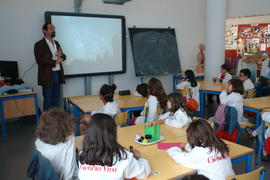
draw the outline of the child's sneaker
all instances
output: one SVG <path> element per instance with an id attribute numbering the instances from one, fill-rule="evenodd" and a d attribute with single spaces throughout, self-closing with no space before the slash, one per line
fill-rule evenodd
<path id="1" fill-rule="evenodd" d="M 253 139 L 258 135 L 256 131 L 251 129 L 252 128 L 246 127 L 245 130 L 247 133 L 249 137 L 249 138 L 253 138 Z"/>

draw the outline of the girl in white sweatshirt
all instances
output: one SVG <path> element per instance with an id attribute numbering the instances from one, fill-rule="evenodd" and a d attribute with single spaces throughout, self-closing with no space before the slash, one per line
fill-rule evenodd
<path id="1" fill-rule="evenodd" d="M 146 178 L 150 174 L 151 170 L 148 161 L 145 159 L 140 157 L 139 151 L 133 149 L 131 153 L 128 151 L 117 142 L 117 128 L 115 122 L 111 116 L 101 113 L 97 113 L 91 117 L 88 128 L 84 137 L 83 146 L 82 150 L 79 155 L 79 171 L 78 175 L 80 180 L 122 180 L 126 178 L 136 178 L 141 179 Z"/>
<path id="2" fill-rule="evenodd" d="M 141 116 L 140 116 L 135 120 L 135 124 L 140 124 L 145 123 L 145 118 L 146 120 L 146 122 L 150 122 L 158 120 L 158 116 L 157 111 L 159 105 L 161 109 L 164 109 L 166 107 L 167 99 L 165 91 L 162 85 L 161 81 L 156 78 L 151 78 L 148 83 L 148 98 L 146 102 L 144 107 L 148 109 L 148 111 L 145 115 L 144 113 L 146 112 L 142 111 Z"/>
<path id="3" fill-rule="evenodd" d="M 103 102 L 104 106 L 101 109 L 91 112 L 91 115 L 88 114 L 83 114 L 85 115 L 81 116 L 80 129 L 80 133 L 81 135 L 85 134 L 85 132 L 89 123 L 91 116 L 97 113 L 102 113 L 107 114 L 111 116 L 113 116 L 120 112 L 119 108 L 118 103 L 113 100 L 115 99 L 113 99 L 116 88 L 117 88 L 115 84 L 109 85 L 105 84 L 103 85 L 102 85 L 99 91 L 99 99 Z"/>
<path id="4" fill-rule="evenodd" d="M 192 91 L 188 93 L 189 95 L 190 96 L 185 98 L 192 98 L 196 100 L 198 104 L 200 104 L 199 99 L 199 91 L 200 85 L 196 80 L 196 78 L 194 72 L 191 70 L 186 70 L 185 73 L 184 80 L 182 81 L 178 84 L 177 84 L 176 88 L 182 90 L 185 88 L 188 88 Z M 199 107 L 198 108 L 199 110 Z"/>
<path id="5" fill-rule="evenodd" d="M 239 125 L 244 124 L 248 122 L 248 119 L 243 116 L 243 96 L 244 90 L 243 83 L 238 79 L 232 79 L 228 82 L 228 86 L 226 91 L 222 91 L 219 97 L 220 97 L 220 103 L 229 106 L 234 107 L 237 111 L 237 118 Z"/>
<path id="6" fill-rule="evenodd" d="M 165 123 L 166 124 L 173 127 L 180 128 L 184 126 L 188 126 L 191 121 L 191 119 L 189 116 L 186 111 L 187 111 L 185 104 L 184 99 L 182 95 L 178 93 L 172 93 L 168 95 L 167 107 L 169 110 L 170 111 L 160 116 L 160 120 L 154 123 L 155 124 L 157 125 Z"/>
<path id="7" fill-rule="evenodd" d="M 211 180 L 225 180 L 229 176 L 233 176 L 234 173 L 229 155 L 229 149 L 227 145 L 223 141 L 218 138 L 213 130 L 207 121 L 202 119 L 192 122 L 189 126 L 187 130 L 187 137 L 188 143 L 185 147 L 186 153 L 178 147 L 173 147 L 167 150 L 168 155 L 172 158 L 178 163 L 186 167 L 198 170 L 198 174 L 201 174 L 207 177 Z"/>
<path id="8" fill-rule="evenodd" d="M 116 115 L 119 111 L 119 108 L 117 102 L 113 101 L 115 100 L 113 99 L 116 88 L 117 88 L 115 84 L 109 85 L 106 84 L 102 85 L 99 91 L 99 97 L 102 102 L 103 102 L 104 106 L 100 109 L 91 113 L 92 115 L 96 113 L 104 113 L 112 116 Z"/>
<path id="9" fill-rule="evenodd" d="M 63 110 L 59 109 L 51 109 L 48 111 L 43 113 L 40 119 L 36 133 L 37 139 L 35 142 L 35 147 L 43 156 L 49 160 L 56 173 L 59 174 L 60 180 L 78 180 L 78 167 L 76 162 L 75 139 L 73 131 L 72 123 L 67 115 Z"/>

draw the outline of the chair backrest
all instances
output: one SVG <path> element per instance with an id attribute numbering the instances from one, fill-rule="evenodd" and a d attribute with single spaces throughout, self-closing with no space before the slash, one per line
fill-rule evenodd
<path id="1" fill-rule="evenodd" d="M 183 96 L 187 96 L 189 93 L 189 88 L 185 88 L 181 90 L 179 90 L 179 93 L 183 95 Z"/>
<path id="2" fill-rule="evenodd" d="M 65 111 L 69 116 L 71 113 L 70 103 L 69 103 L 67 98 L 65 97 L 63 98 L 64 108 Z"/>
<path id="3" fill-rule="evenodd" d="M 265 172 L 264 167 L 261 167 L 251 172 L 239 175 L 234 176 L 230 176 L 225 179 L 227 180 L 263 180 L 264 178 L 264 176 Z"/>
<path id="4" fill-rule="evenodd" d="M 250 89 L 252 90 L 245 91 L 245 92 L 244 95 L 245 93 L 244 98 L 254 98 L 255 94 L 255 89 Z"/>
<path id="5" fill-rule="evenodd" d="M 124 112 L 122 112 L 115 115 L 114 118 L 117 125 L 121 125 L 122 124 L 127 123 L 128 119 L 128 111 Z"/>
<path id="6" fill-rule="evenodd" d="M 145 124 L 147 122 L 147 118 L 148 112 L 149 111 L 148 107 L 144 107 L 143 112 L 143 116 L 145 117 L 144 122 Z M 157 115 L 161 115 L 163 112 L 163 110 L 160 106 L 159 104 L 157 107 Z"/>
<path id="7" fill-rule="evenodd" d="M 192 98 L 192 88 L 185 88 L 181 90 L 179 90 L 180 95 L 181 93 L 182 95 L 182 96 L 190 98 Z"/>
<path id="8" fill-rule="evenodd" d="M 208 121 L 210 120 L 205 119 L 210 125 L 213 129 L 214 126 L 214 122 Z M 195 121 L 196 121 L 200 119 L 204 119 L 199 117 L 195 116 L 192 118 L 194 122 Z"/>

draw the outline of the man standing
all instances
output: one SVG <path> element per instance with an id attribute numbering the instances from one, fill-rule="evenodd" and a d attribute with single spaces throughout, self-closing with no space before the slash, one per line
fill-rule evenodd
<path id="1" fill-rule="evenodd" d="M 64 78 L 64 73 L 62 63 L 66 58 L 65 54 L 63 53 L 59 43 L 53 39 L 55 36 L 55 27 L 53 24 L 45 23 L 42 29 L 44 34 L 44 38 L 34 44 L 34 53 L 38 67 L 38 85 L 42 85 L 43 103 L 43 111 L 47 110 L 51 107 L 56 107 L 60 105 L 60 84 L 65 83 Z"/>

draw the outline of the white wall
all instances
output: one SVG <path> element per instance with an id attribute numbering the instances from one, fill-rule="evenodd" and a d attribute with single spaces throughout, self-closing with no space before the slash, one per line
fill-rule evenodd
<path id="1" fill-rule="evenodd" d="M 228 5 L 227 12 L 228 18 L 243 16 L 260 15 L 269 14 L 270 12 L 270 0 L 228 0 Z"/>
<path id="2" fill-rule="evenodd" d="M 82 6 L 82 13 L 89 13 L 124 15 L 126 18 L 126 23 L 128 27 L 135 25 L 138 27 L 155 27 L 159 28 L 171 26 L 176 29 L 179 52 L 182 70 L 196 65 L 196 55 L 198 50 L 197 45 L 204 41 L 205 27 L 205 0 L 171 0 L 167 1 L 161 0 L 133 0 L 123 5 L 113 5 L 103 4 L 101 0 L 84 0 Z M 19 61 L 19 67 L 20 75 L 34 63 L 33 46 L 36 41 L 42 38 L 41 28 L 44 22 L 44 11 L 53 11 L 74 12 L 74 0 L 0 0 L 0 22 L 1 26 L 0 37 L 0 59 L 7 60 L 15 60 Z M 127 71 L 125 74 L 115 75 L 114 79 L 119 91 L 120 89 L 133 89 L 140 81 L 135 75 L 129 40 L 127 38 Z M 73 79 L 68 79 L 64 89 L 64 96 L 84 95 L 84 84 L 83 78 L 75 78 Z M 41 88 L 37 86 L 37 64 L 22 78 L 25 82 L 36 90 L 41 93 Z M 92 77 L 92 92 L 95 94 L 101 85 L 108 82 L 108 76 Z M 169 77 L 160 77 L 168 93 L 172 90 L 172 79 L 170 75 Z M 42 95 L 40 94 L 40 101 Z"/>
<path id="3" fill-rule="evenodd" d="M 226 24 L 254 24 L 252 23 L 256 24 L 265 23 L 270 23 L 270 15 L 263 15 L 261 16 L 250 16 L 244 17 L 234 18 L 230 18 L 226 20 Z"/>

